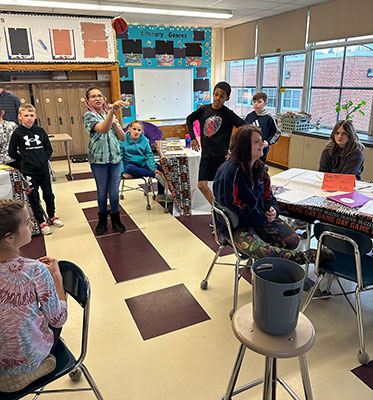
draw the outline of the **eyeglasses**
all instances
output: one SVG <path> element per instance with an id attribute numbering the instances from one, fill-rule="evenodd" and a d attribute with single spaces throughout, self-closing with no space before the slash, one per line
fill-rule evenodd
<path id="1" fill-rule="evenodd" d="M 95 98 L 100 99 L 104 98 L 105 97 L 101 94 L 97 94 L 99 95 L 92 95 L 88 97 L 91 99 L 97 99 Z"/>

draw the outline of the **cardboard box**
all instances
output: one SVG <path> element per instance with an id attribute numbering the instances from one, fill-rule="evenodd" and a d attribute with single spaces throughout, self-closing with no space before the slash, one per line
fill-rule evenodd
<path id="1" fill-rule="evenodd" d="M 68 80 L 95 80 L 97 79 L 96 75 L 96 71 L 90 71 L 80 70 L 72 71 L 67 71 Z"/>

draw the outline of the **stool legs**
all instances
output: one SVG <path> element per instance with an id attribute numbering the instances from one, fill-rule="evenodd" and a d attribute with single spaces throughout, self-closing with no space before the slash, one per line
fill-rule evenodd
<path id="1" fill-rule="evenodd" d="M 239 351 L 233 370 L 231 377 L 229 381 L 227 389 L 225 395 L 222 399 L 223 400 L 231 400 L 233 391 L 236 383 L 241 366 L 245 352 L 246 348 L 244 345 L 241 345 Z"/>
<path id="2" fill-rule="evenodd" d="M 311 387 L 308 370 L 306 358 L 305 354 L 303 354 L 299 356 L 299 360 L 301 371 L 302 379 L 305 395 L 306 400 L 313 400 L 312 392 Z"/>
<path id="3" fill-rule="evenodd" d="M 263 396 L 263 400 L 271 400 L 272 398 L 272 390 L 273 370 L 273 358 L 271 357 L 266 356 L 265 361 L 265 368 L 264 381 Z"/>

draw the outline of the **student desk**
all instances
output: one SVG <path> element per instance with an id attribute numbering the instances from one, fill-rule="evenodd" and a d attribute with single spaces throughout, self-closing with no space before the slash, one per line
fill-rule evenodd
<path id="1" fill-rule="evenodd" d="M 293 168 L 275 175 L 271 179 L 272 186 L 278 204 L 283 211 L 291 217 L 311 223 L 318 220 L 362 232 L 373 238 L 373 215 L 360 212 L 361 207 L 351 208 L 331 200 L 327 199 L 327 196 L 341 194 L 344 192 L 330 192 L 322 191 L 321 188 L 323 173 L 304 169 Z M 356 187 L 359 192 L 373 199 L 373 182 L 363 181 L 356 181 Z"/>
<path id="2" fill-rule="evenodd" d="M 160 157 L 160 163 L 168 183 L 169 189 L 173 197 L 175 206 L 177 212 L 184 216 L 200 214 L 207 214 L 211 213 L 211 206 L 204 197 L 198 188 L 198 174 L 200 159 L 200 153 L 184 147 L 174 151 L 171 147 L 166 145 L 171 141 L 163 140 L 157 142 L 157 150 Z"/>
<path id="3" fill-rule="evenodd" d="M 54 134 L 48 135 L 49 139 L 51 143 L 58 142 L 63 142 L 65 147 L 65 153 L 67 158 L 68 166 L 68 174 L 72 181 L 73 177 L 71 169 L 70 159 L 68 142 L 72 141 L 72 137 L 69 135 L 65 133 L 61 133 L 59 134 Z M 51 164 L 49 164 L 51 171 L 53 181 L 57 180 L 56 179 L 56 176 Z"/>

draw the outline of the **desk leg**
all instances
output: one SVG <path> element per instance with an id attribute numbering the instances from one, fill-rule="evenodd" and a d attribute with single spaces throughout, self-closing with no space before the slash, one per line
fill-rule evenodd
<path id="1" fill-rule="evenodd" d="M 71 180 L 74 180 L 71 169 L 70 158 L 69 153 L 68 142 L 66 141 L 64 142 L 65 146 L 65 150 L 67 158 L 68 166 L 68 171 L 69 171 L 68 175 L 69 175 Z"/>
<path id="2" fill-rule="evenodd" d="M 48 163 L 51 175 L 52 175 L 52 180 L 55 181 L 56 181 L 56 176 L 51 163 L 49 159 L 48 162 Z"/>
<path id="3" fill-rule="evenodd" d="M 310 282 L 309 281 L 309 264 L 307 261 L 305 264 L 305 273 L 304 290 L 306 291 L 310 290 L 311 286 Z M 311 239 L 311 228 L 312 224 L 311 223 L 307 223 L 306 234 L 307 232 L 307 237 L 306 248 L 309 249 L 310 249 Z"/>

